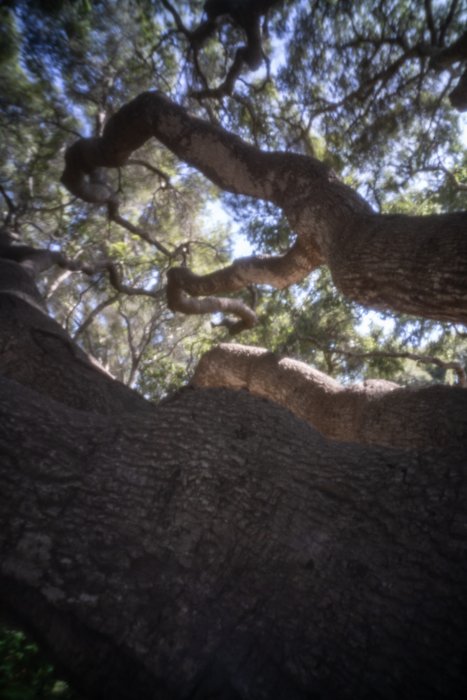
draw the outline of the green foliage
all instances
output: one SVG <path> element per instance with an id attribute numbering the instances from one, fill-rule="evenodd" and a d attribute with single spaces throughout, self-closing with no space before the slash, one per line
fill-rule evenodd
<path id="1" fill-rule="evenodd" d="M 57 679 L 53 666 L 46 660 L 36 644 L 26 637 L 26 635 L 21 631 L 0 625 L 0 697 L 4 700 L 78 700 L 78 696 L 73 692 L 65 682 Z"/>

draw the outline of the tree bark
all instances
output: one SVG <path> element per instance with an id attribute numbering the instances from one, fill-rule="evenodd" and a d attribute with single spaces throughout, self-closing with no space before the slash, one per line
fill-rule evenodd
<path id="1" fill-rule="evenodd" d="M 292 153 L 262 151 L 221 128 L 192 116 L 184 109 L 159 93 L 148 92 L 142 94 L 121 108 L 108 122 L 101 138 L 79 140 L 68 149 L 62 181 L 72 193 L 89 202 L 111 203 L 115 196 L 103 178 L 101 168 L 123 166 L 133 152 L 154 136 L 182 160 L 196 168 L 223 190 L 269 201 L 282 208 L 297 238 L 290 255 L 270 260 L 246 258 L 223 271 L 206 279 L 181 272 L 177 279 L 181 290 L 195 296 L 203 296 L 208 288 L 216 295 L 253 282 L 271 284 L 281 287 L 303 278 L 319 265 L 327 264 L 337 287 L 350 298 L 372 308 L 389 309 L 435 319 L 467 323 L 467 212 L 424 216 L 390 215 L 376 214 L 358 193 L 340 181 L 326 165 L 315 158 Z M 198 312 L 212 312 L 212 301 L 206 307 L 198 306 Z M 172 299 L 178 296 L 172 288 Z"/>
<path id="2" fill-rule="evenodd" d="M 132 390 L 117 382 L 91 357 L 75 344 L 61 326 L 49 316 L 33 279 L 26 268 L 13 261 L 0 258 L 0 375 L 15 380 L 73 408 L 107 414 L 120 413 L 124 410 L 149 412 L 152 406 Z"/>
<path id="3" fill-rule="evenodd" d="M 219 387 L 249 390 L 252 394 L 269 399 L 287 408 L 297 416 L 307 421 L 325 436 L 335 440 L 409 448 L 424 448 L 448 445 L 454 440 L 467 439 L 467 392 L 465 388 L 436 385 L 404 388 L 385 380 L 368 380 L 360 384 L 345 387 L 329 376 L 301 362 L 288 358 L 280 359 L 273 353 L 261 348 L 232 344 L 219 345 L 203 356 L 194 374 L 192 385 L 199 387 Z M 449 418 L 445 415 L 449 405 Z"/>
<path id="4" fill-rule="evenodd" d="M 45 381 L 38 371 L 21 374 L 16 363 L 16 377 L 0 380 L 0 599 L 2 609 L 22 619 L 49 647 L 79 689 L 90 698 L 144 699 L 231 698 L 288 700 L 358 698 L 464 698 L 466 690 L 467 597 L 466 588 L 467 499 L 465 434 L 454 434 L 438 449 L 402 449 L 333 442 L 280 406 L 242 391 L 187 388 L 156 407 L 125 404 L 120 386 L 107 377 L 109 400 L 101 411 L 85 380 L 79 406 L 68 397 L 79 394 L 79 370 L 84 378 L 92 370 L 59 339 L 41 348 L 42 374 L 56 367 L 59 348 L 61 381 Z M 22 311 L 19 286 L 29 282 L 19 273 L 4 295 L 21 315 L 9 337 L 35 327 L 37 317 Z M 21 341 L 14 347 L 27 366 L 37 349 Z M 121 403 L 113 411 L 105 409 L 113 397 Z M 448 422 L 451 409 L 449 392 L 444 399 Z"/>

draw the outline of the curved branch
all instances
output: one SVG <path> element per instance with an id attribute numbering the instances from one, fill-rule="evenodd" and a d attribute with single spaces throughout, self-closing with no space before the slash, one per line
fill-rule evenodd
<path id="1" fill-rule="evenodd" d="M 193 298 L 187 295 L 183 288 L 183 283 L 180 278 L 180 272 L 184 272 L 186 268 L 171 268 L 167 274 L 168 279 L 167 290 L 168 307 L 173 311 L 178 311 L 190 315 L 209 314 L 221 312 L 222 313 L 232 314 L 240 318 L 239 322 L 235 324 L 228 324 L 232 335 L 236 334 L 255 325 L 257 321 L 256 313 L 240 300 L 220 297 L 206 297 L 202 299 Z"/>
<path id="2" fill-rule="evenodd" d="M 213 297 L 197 300 L 187 298 L 187 293 L 193 297 L 235 292 L 246 288 L 252 284 L 266 284 L 281 289 L 299 281 L 314 268 L 299 241 L 283 256 L 244 257 L 236 260 L 232 265 L 205 275 L 197 275 L 187 268 L 182 267 L 169 269 L 167 291 L 169 307 L 173 310 L 191 314 L 200 313 L 229 312 L 241 318 L 243 322 L 233 325 L 228 324 L 231 334 L 235 334 L 256 324 L 257 320 L 255 313 L 245 304 L 237 300 L 213 298 Z"/>
<path id="3" fill-rule="evenodd" d="M 327 437 L 336 440 L 404 447 L 427 446 L 439 447 L 459 430 L 465 430 L 467 423 L 467 390 L 437 385 L 419 388 L 401 388 L 397 384 L 383 380 L 368 380 L 362 384 L 351 387 L 343 386 L 327 375 L 303 363 L 287 358 L 281 359 L 265 349 L 234 344 L 222 344 L 202 356 L 191 383 L 197 387 L 222 387 L 234 389 L 248 389 L 251 393 L 271 400 L 287 408 L 299 417 L 309 422 Z M 455 425 L 445 420 L 444 400 L 448 394 L 456 400 L 458 413 L 452 417 Z"/>
<path id="4" fill-rule="evenodd" d="M 187 268 L 172 268 L 170 272 L 173 279 L 188 293 L 193 296 L 201 296 L 214 294 L 218 292 L 229 293 L 238 291 L 246 288 L 252 284 L 259 284 L 270 285 L 278 289 L 282 289 L 303 279 L 314 268 L 299 241 L 282 256 L 250 256 L 237 259 L 229 266 L 205 275 L 197 275 Z"/>
<path id="5" fill-rule="evenodd" d="M 215 184 L 224 190 L 274 202 L 280 206 L 285 204 L 292 193 L 296 195 L 297 181 L 296 174 L 305 178 L 307 185 L 318 184 L 323 177 L 331 183 L 337 181 L 331 169 L 316 159 L 291 153 L 264 152 L 218 126 L 192 116 L 182 107 L 157 92 L 145 92 L 118 110 L 109 120 L 104 129 L 102 137 L 80 139 L 67 149 L 65 155 L 65 167 L 61 180 L 68 190 L 85 201 L 93 203 L 108 203 L 114 192 L 105 180 L 101 169 L 121 167 L 127 163 L 132 153 L 152 137 L 156 138 L 182 160 L 196 168 Z M 301 190 L 306 183 L 302 181 Z"/>
<path id="6" fill-rule="evenodd" d="M 192 36 L 192 32 L 186 28 L 178 12 L 172 5 L 168 0 L 161 0 L 162 5 L 171 13 L 173 17 L 178 31 L 182 33 L 191 41 Z"/>
<path id="7" fill-rule="evenodd" d="M 228 17 L 246 33 L 246 44 L 236 50 L 234 61 L 221 85 L 216 88 L 210 88 L 206 85 L 205 89 L 191 92 L 191 96 L 201 99 L 209 97 L 218 98 L 232 94 L 235 83 L 245 65 L 251 70 L 256 70 L 260 65 L 264 56 L 262 45 L 261 18 L 275 5 L 279 4 L 280 0 L 250 0 L 246 2 L 236 2 L 232 0 L 207 0 L 204 5 L 207 18 L 194 30 L 187 29 L 177 11 L 168 0 L 162 0 L 163 6 L 170 11 L 178 31 L 186 37 L 193 52 L 194 64 L 198 74 L 206 84 L 205 77 L 200 68 L 198 60 L 198 51 L 204 43 L 216 30 L 217 22 L 221 17 Z"/>
<path id="8" fill-rule="evenodd" d="M 99 139 L 82 139 L 68 149 L 62 181 L 74 193 L 90 201 L 111 203 L 115 200 L 102 175 L 102 168 L 123 166 L 133 152 L 154 135 L 182 160 L 196 168 L 214 183 L 224 190 L 270 201 L 282 208 L 291 226 L 297 233 L 299 250 L 303 261 L 299 267 L 302 278 L 322 263 L 328 264 L 336 286 L 350 298 L 372 308 L 395 310 L 441 320 L 467 323 L 467 263 L 466 212 L 424 216 L 376 215 L 358 193 L 340 181 L 328 167 L 313 157 L 286 152 L 264 152 L 218 126 L 189 115 L 184 109 L 158 93 L 148 92 L 140 95 L 112 116 Z M 284 286 L 300 279 L 297 270 L 289 277 L 290 268 L 279 270 L 273 257 L 252 267 L 247 283 L 267 283 Z M 237 272 L 246 269 L 241 260 L 235 270 L 208 277 L 210 284 L 216 279 L 215 294 L 242 288 L 236 281 Z M 193 278 L 175 273 L 182 291 L 188 292 Z M 211 293 L 194 289 L 193 295 Z M 187 307 L 181 296 L 176 303 Z M 282 260 L 288 263 L 295 253 Z M 269 277 L 264 281 L 265 270 Z"/>

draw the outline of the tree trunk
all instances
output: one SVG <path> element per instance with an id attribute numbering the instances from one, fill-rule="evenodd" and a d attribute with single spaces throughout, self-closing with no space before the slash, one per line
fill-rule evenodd
<path id="1" fill-rule="evenodd" d="M 125 402 L 126 390 L 107 377 L 107 399 L 97 407 L 87 382 L 83 380 L 80 404 L 67 398 L 79 395 L 79 370 L 84 378 L 94 371 L 97 385 L 102 374 L 77 357 L 71 341 L 42 345 L 41 372 L 20 373 L 18 361 L 0 389 L 0 599 L 3 609 L 20 618 L 47 644 L 70 677 L 89 698 L 464 698 L 467 690 L 466 440 L 452 433 L 443 449 L 395 449 L 329 441 L 286 409 L 243 391 L 186 388 L 157 407 Z M 2 294 L 11 303 L 31 307 L 29 316 L 25 311 L 19 320 L 15 332 L 30 334 L 37 320 L 33 308 L 23 296 L 20 287 L 28 281 L 17 275 L 17 288 Z M 19 341 L 14 348 L 28 367 L 38 348 Z M 59 348 L 61 382 L 42 379 L 56 366 Z M 446 420 L 451 412 L 449 393 L 445 396 Z M 119 409 L 108 410 L 114 396 Z"/>

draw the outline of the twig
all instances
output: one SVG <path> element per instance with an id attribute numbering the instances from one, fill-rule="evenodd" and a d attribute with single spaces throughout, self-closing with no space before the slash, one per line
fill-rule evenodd
<path id="1" fill-rule="evenodd" d="M 172 257 L 172 253 L 161 243 L 154 239 L 143 229 L 133 224 L 119 214 L 119 202 L 114 197 L 108 201 L 108 213 L 109 219 L 147 242 L 155 247 L 166 256 L 170 258 Z"/>
<path id="2" fill-rule="evenodd" d="M 73 335 L 73 339 L 76 340 L 78 336 L 82 334 L 89 326 L 100 312 L 117 301 L 121 297 L 118 293 L 99 303 L 88 315 L 84 321 L 80 324 L 78 328 Z"/>
<path id="3" fill-rule="evenodd" d="M 170 177 L 164 172 L 155 166 L 148 162 L 142 159 L 130 159 L 126 161 L 126 165 L 139 165 L 145 167 L 157 175 L 166 182 L 167 186 L 171 186 Z"/>
<path id="4" fill-rule="evenodd" d="M 467 376 L 464 368 L 459 361 L 447 361 L 434 356 L 418 354 L 406 351 L 402 352 L 392 351 L 375 351 L 363 353 L 339 348 L 326 348 L 326 351 L 332 353 L 360 359 L 386 358 L 403 359 L 407 359 L 426 364 L 432 364 L 445 369 L 452 369 L 456 374 L 459 386 L 463 387 L 467 387 Z M 311 342 L 320 349 L 323 350 L 322 344 L 309 337 L 306 339 Z"/>

